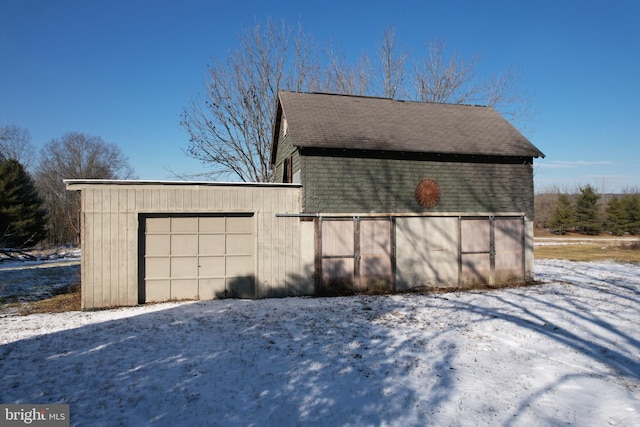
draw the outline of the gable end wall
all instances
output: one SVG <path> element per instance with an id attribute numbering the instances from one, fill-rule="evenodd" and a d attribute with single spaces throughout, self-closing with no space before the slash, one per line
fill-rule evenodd
<path id="1" fill-rule="evenodd" d="M 294 173 L 300 169 L 300 157 L 297 149 L 292 144 L 290 134 L 283 134 L 284 126 L 280 125 L 279 128 L 279 133 L 274 174 L 274 181 L 278 183 L 284 182 L 284 161 L 288 156 L 292 156 L 292 169 Z M 284 118 L 280 119 L 284 121 Z"/>

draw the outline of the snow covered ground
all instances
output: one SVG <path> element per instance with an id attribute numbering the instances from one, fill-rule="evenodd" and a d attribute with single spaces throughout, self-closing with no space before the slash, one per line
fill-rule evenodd
<path id="1" fill-rule="evenodd" d="M 68 291 L 70 287 L 80 282 L 80 265 L 81 253 L 80 249 L 74 248 L 67 249 L 62 248 L 55 251 L 49 251 L 38 256 L 35 260 L 14 260 L 0 257 L 0 316 L 7 311 L 3 305 L 9 303 L 34 301 L 49 298 L 59 293 Z"/>
<path id="2" fill-rule="evenodd" d="M 635 265 L 536 260 L 536 274 L 545 284 L 528 288 L 419 295 L 367 296 L 336 298 L 300 298 L 169 303 L 103 311 L 0 317 L 0 403 L 70 403 L 72 425 L 279 425 L 400 425 L 598 426 L 640 426 L 640 267 Z"/>

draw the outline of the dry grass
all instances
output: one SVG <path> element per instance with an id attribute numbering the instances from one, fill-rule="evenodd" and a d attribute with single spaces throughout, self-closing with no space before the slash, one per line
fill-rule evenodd
<path id="1" fill-rule="evenodd" d="M 55 313 L 81 310 L 81 297 L 80 286 L 78 285 L 73 287 L 69 293 L 60 294 L 48 299 L 26 303 L 19 306 L 18 311 L 20 315 L 25 315 L 41 313 Z"/>
<path id="2" fill-rule="evenodd" d="M 625 243 L 596 243 L 554 245 L 536 246 L 534 252 L 536 258 L 541 259 L 549 258 L 554 259 L 561 259 L 580 262 L 607 261 L 630 263 L 640 263 L 640 241 Z"/>

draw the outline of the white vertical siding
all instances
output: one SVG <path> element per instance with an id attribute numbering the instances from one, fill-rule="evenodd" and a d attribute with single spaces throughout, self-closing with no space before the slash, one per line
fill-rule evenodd
<path id="1" fill-rule="evenodd" d="M 529 220 L 525 220 L 524 225 L 524 249 L 525 253 L 524 258 L 525 265 L 524 268 L 525 280 L 532 281 L 534 280 L 534 230 L 533 221 Z"/>

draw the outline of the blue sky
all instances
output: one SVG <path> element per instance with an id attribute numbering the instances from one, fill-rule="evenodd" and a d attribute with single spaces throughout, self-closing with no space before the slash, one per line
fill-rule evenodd
<path id="1" fill-rule="evenodd" d="M 237 46 L 237 35 L 243 28 L 270 18 L 284 19 L 291 24 L 299 23 L 320 42 L 330 38 L 352 56 L 368 51 L 371 57 L 385 27 L 395 27 L 402 46 L 415 55 L 423 55 L 426 42 L 435 38 L 446 41 L 448 51 L 456 50 L 466 56 L 481 55 L 480 72 L 500 72 L 515 64 L 522 69 L 521 88 L 529 94 L 536 114 L 524 133 L 547 157 L 535 161 L 535 180 L 537 192 L 554 185 L 569 190 L 590 183 L 603 192 L 614 192 L 640 185 L 640 0 L 505 1 L 343 1 L 160 1 L 0 0 L 0 124 L 15 124 L 29 130 L 36 149 L 70 131 L 83 132 L 117 144 L 129 158 L 140 179 L 172 179 L 167 167 L 179 173 L 203 172 L 203 166 L 183 153 L 189 139 L 179 125 L 179 114 L 202 89 L 206 68 L 213 58 L 224 58 L 228 50 Z"/>

